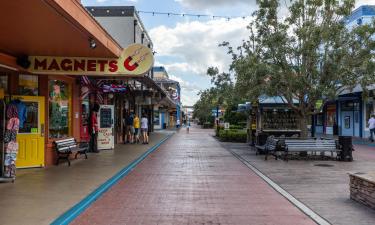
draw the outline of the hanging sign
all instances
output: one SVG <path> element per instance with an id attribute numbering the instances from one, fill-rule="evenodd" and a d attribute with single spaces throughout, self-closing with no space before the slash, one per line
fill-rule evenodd
<path id="1" fill-rule="evenodd" d="M 119 59 L 103 58 L 70 57 L 33 56 L 29 56 L 30 63 L 29 72 L 37 74 L 48 74 L 53 75 L 53 74 L 76 75 L 126 75 L 142 75 L 148 72 L 152 68 L 154 61 L 152 50 L 145 46 L 140 44 L 133 44 L 125 48 Z"/>

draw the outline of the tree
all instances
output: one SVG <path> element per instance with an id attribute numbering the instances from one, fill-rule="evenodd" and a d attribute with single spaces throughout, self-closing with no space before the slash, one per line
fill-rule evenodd
<path id="1" fill-rule="evenodd" d="M 254 13 L 255 19 L 248 27 L 250 32 L 249 40 L 245 41 L 236 51 L 229 47 L 229 52 L 233 58 L 231 68 L 236 74 L 236 88 L 251 100 L 256 100 L 260 95 L 265 94 L 271 96 L 284 96 L 289 107 L 295 111 L 299 118 L 301 133 L 301 137 L 307 137 L 307 122 L 313 114 L 320 112 L 316 107 L 317 101 L 322 100 L 324 104 L 328 99 L 333 99 L 347 88 L 352 88 L 359 82 L 363 88 L 375 80 L 374 69 L 374 54 L 375 46 L 373 37 L 375 30 L 375 21 L 371 24 L 357 27 L 350 30 L 346 28 L 345 21 L 352 11 L 355 0 L 292 0 L 288 15 L 283 20 L 278 17 L 280 5 L 278 0 L 257 0 L 260 9 Z M 293 100 L 298 100 L 298 104 L 293 104 Z M 229 42 L 222 45 L 229 46 Z"/>
<path id="2" fill-rule="evenodd" d="M 214 67 L 210 67 L 207 71 L 207 75 L 211 77 L 211 81 L 212 87 L 203 91 L 199 93 L 200 98 L 194 106 L 194 111 L 193 116 L 198 119 L 202 122 L 212 122 L 213 119 L 212 114 L 212 110 L 218 107 L 230 108 L 234 105 L 236 105 L 241 102 L 241 98 L 236 94 L 233 82 L 229 73 L 219 72 L 218 68 Z"/>

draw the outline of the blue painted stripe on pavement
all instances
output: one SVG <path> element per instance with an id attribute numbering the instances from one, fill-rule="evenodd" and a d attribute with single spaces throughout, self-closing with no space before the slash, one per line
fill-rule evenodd
<path id="1" fill-rule="evenodd" d="M 142 161 L 151 153 L 156 150 L 156 149 L 173 135 L 173 134 L 168 135 L 168 136 L 152 147 L 129 165 L 124 168 L 100 186 L 79 202 L 52 222 L 51 225 L 66 225 L 73 221 L 77 217 L 87 208 L 114 185 L 121 179 L 124 177 Z"/>

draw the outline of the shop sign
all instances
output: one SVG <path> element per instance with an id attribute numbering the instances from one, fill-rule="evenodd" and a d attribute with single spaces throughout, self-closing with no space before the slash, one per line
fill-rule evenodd
<path id="1" fill-rule="evenodd" d="M 317 100 L 315 106 L 315 107 L 318 111 L 319 109 L 321 113 L 322 112 L 322 108 L 321 108 L 323 104 L 323 101 L 321 100 Z"/>
<path id="2" fill-rule="evenodd" d="M 83 75 L 133 75 L 137 76 L 146 74 L 152 67 L 154 62 L 154 58 L 151 49 L 141 44 L 133 44 L 125 48 L 119 59 L 101 58 L 71 57 L 62 57 L 40 56 L 30 56 L 29 59 L 31 64 L 28 70 L 29 72 L 37 74 L 46 74 Z"/>

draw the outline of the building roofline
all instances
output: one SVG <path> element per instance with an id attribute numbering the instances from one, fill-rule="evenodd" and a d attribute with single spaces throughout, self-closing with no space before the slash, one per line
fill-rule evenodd
<path id="1" fill-rule="evenodd" d="M 347 17 L 346 22 L 347 24 L 352 22 L 364 16 L 375 16 L 375 5 L 362 5 L 353 11 L 350 16 Z"/>
<path id="2" fill-rule="evenodd" d="M 135 7 L 136 6 L 85 6 L 86 10 L 94 17 L 135 17 L 140 25 L 142 30 L 151 44 L 151 48 L 153 45 L 153 43 Z"/>

